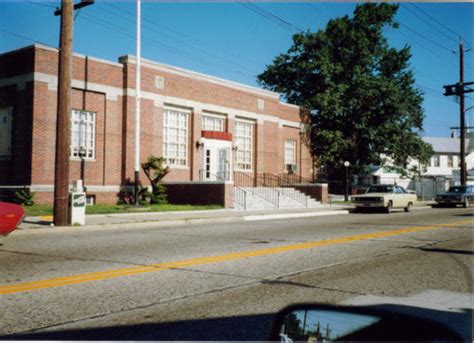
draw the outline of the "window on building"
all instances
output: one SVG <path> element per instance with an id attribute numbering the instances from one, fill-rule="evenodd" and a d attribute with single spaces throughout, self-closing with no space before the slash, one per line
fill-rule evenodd
<path id="1" fill-rule="evenodd" d="M 11 158 L 12 148 L 12 108 L 2 108 L 0 111 L 0 160 L 7 160 Z"/>
<path id="2" fill-rule="evenodd" d="M 74 158 L 93 159 L 95 158 L 95 140 L 96 118 L 96 114 L 92 112 L 76 110 L 72 110 L 71 119 L 71 134 L 70 157 Z"/>
<path id="3" fill-rule="evenodd" d="M 439 167 L 440 165 L 440 155 L 434 155 L 432 158 L 432 164 L 431 162 L 432 167 Z"/>
<path id="4" fill-rule="evenodd" d="M 284 155 L 285 165 L 289 165 L 289 164 L 293 165 L 296 164 L 296 140 L 285 140 L 285 151 Z"/>
<path id="5" fill-rule="evenodd" d="M 182 167 L 187 166 L 188 150 L 188 119 L 189 113 L 181 110 L 167 109 L 164 112 L 164 128 L 163 151 L 163 155 L 165 162 L 168 166 Z"/>
<path id="6" fill-rule="evenodd" d="M 214 131 L 223 132 L 224 130 L 224 118 L 219 116 L 203 115 L 202 118 L 202 130 L 209 131 Z"/>
<path id="7" fill-rule="evenodd" d="M 452 155 L 448 155 L 448 167 L 451 168 L 454 166 L 454 162 L 453 164 L 454 160 L 453 162 L 454 156 Z"/>
<path id="8" fill-rule="evenodd" d="M 253 140 L 253 130 L 254 124 L 250 122 L 236 121 L 235 126 L 235 143 L 237 148 L 235 164 L 235 168 L 238 170 L 252 170 Z"/>

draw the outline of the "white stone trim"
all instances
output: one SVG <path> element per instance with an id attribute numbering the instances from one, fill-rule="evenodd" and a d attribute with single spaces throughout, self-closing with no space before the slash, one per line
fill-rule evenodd
<path id="1" fill-rule="evenodd" d="M 209 82 L 223 86 L 240 90 L 279 99 L 281 94 L 274 92 L 265 90 L 255 87 L 220 78 L 185 69 L 161 63 L 141 58 L 141 66 L 163 72 L 169 73 L 194 79 Z M 126 55 L 119 58 L 119 62 L 125 63 L 136 64 L 136 57 L 132 55 Z"/>
<path id="2" fill-rule="evenodd" d="M 207 184 L 234 184 L 234 182 L 233 181 L 215 180 L 211 180 L 207 181 L 163 181 L 162 185 L 171 184 L 178 184 L 176 185 L 185 184 L 189 184 L 193 185 L 200 184 L 206 185 Z"/>
<path id="3" fill-rule="evenodd" d="M 284 126 L 290 127 L 292 128 L 296 128 L 300 130 L 301 130 L 301 123 L 298 122 L 298 123 L 286 120 L 281 119 L 280 121 L 283 127 Z"/>
<path id="4" fill-rule="evenodd" d="M 84 55 L 79 53 L 73 53 L 73 57 L 81 58 L 82 59 L 86 59 L 97 62 L 111 65 L 117 67 L 123 68 L 123 64 L 116 62 L 111 61 L 95 57 L 89 56 Z M 60 49 L 40 44 L 34 44 L 21 49 L 26 49 L 33 48 L 46 50 L 58 53 Z"/>
<path id="5" fill-rule="evenodd" d="M 148 92 L 142 92 L 142 98 L 154 101 L 155 107 L 164 107 L 168 105 L 193 109 L 198 113 L 207 111 L 227 114 L 229 119 L 245 118 L 256 121 L 265 121 L 277 123 L 280 128 L 284 126 L 299 128 L 302 123 L 281 119 L 273 115 L 262 114 L 211 104 L 203 103 L 192 100 L 185 99 Z M 122 89 L 117 87 L 104 85 L 88 82 L 87 83 L 81 80 L 72 80 L 73 87 L 81 89 L 94 91 L 106 94 L 106 100 L 117 100 L 117 96 L 135 96 L 135 89 L 130 88 Z M 15 85 L 22 82 L 36 81 L 48 83 L 48 89 L 52 91 L 57 91 L 57 76 L 41 73 L 30 73 L 8 78 L 0 79 L 0 87 Z"/>
<path id="6" fill-rule="evenodd" d="M 21 189 L 26 188 L 33 192 L 54 192 L 54 185 L 50 184 L 33 184 L 31 185 L 4 185 L 6 186 L 0 185 L 0 189 Z M 88 192 L 120 192 L 120 186 L 116 185 L 87 185 L 86 183 L 85 187 Z M 70 183 L 69 187 L 71 190 L 74 186 Z"/>

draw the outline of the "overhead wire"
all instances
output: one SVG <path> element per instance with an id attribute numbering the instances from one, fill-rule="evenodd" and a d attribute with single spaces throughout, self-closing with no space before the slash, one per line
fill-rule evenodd
<path id="1" fill-rule="evenodd" d="M 254 3 L 248 2 L 239 2 L 240 5 L 270 21 L 279 26 L 285 29 L 290 32 L 302 32 L 302 30 L 291 23 L 287 21 L 273 13 L 261 7 Z"/>
<path id="2" fill-rule="evenodd" d="M 410 3 L 405 4 L 405 3 L 400 4 L 401 8 L 409 12 L 413 15 L 432 28 L 441 34 L 445 37 L 456 42 L 459 42 L 459 38 L 452 38 L 452 36 L 447 34 L 439 29 L 434 25 L 414 11 L 409 7 L 406 5 L 410 5 Z"/>
<path id="3" fill-rule="evenodd" d="M 142 21 L 147 23 L 151 28 L 152 26 L 158 30 L 162 30 L 163 29 L 171 33 L 175 36 L 173 39 L 181 41 L 185 41 L 184 37 L 185 38 L 191 39 L 194 43 L 198 43 L 203 46 L 206 46 L 211 49 L 215 53 L 222 56 L 231 54 L 234 58 L 243 59 L 253 63 L 261 64 L 261 61 L 257 61 L 241 54 L 237 54 L 230 50 L 228 50 L 224 53 L 220 51 L 216 51 L 215 47 L 211 47 L 206 41 L 191 36 L 183 32 L 177 30 L 163 23 L 158 23 L 149 19 L 142 15 Z M 102 3 L 110 8 L 114 8 L 118 12 L 124 13 L 133 18 L 135 18 L 136 14 L 132 12 L 122 8 L 112 3 L 108 2 Z M 192 44 L 186 43 L 190 45 Z"/>
<path id="4" fill-rule="evenodd" d="M 414 3 L 410 3 L 411 5 L 412 6 L 429 18 L 445 29 L 447 31 L 454 35 L 454 37 L 459 38 L 461 35 L 458 33 L 454 31 L 446 25 L 441 22 L 433 16 L 428 13 L 425 11 L 420 7 Z"/>

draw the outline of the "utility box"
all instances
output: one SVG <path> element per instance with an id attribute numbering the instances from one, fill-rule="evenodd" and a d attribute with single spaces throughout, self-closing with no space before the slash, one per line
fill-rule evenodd
<path id="1" fill-rule="evenodd" d="M 82 180 L 78 180 L 73 183 L 73 188 L 70 193 L 69 204 L 69 208 L 70 214 L 69 212 L 70 225 L 85 225 L 86 196 L 82 183 Z"/>

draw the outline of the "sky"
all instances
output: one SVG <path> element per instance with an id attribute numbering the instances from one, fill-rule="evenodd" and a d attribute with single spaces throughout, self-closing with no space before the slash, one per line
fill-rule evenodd
<path id="1" fill-rule="evenodd" d="M 148 59 L 258 87 L 256 78 L 277 55 L 285 52 L 292 46 L 292 35 L 300 31 L 324 29 L 330 19 L 346 15 L 351 17 L 357 2 L 226 2 L 222 3 L 182 2 L 163 2 L 142 0 L 142 57 Z M 443 85 L 456 83 L 459 79 L 459 37 L 462 36 L 467 49 L 474 46 L 474 3 L 401 3 L 395 19 L 401 24 L 399 29 L 386 28 L 385 33 L 391 46 L 401 48 L 406 44 L 411 46 L 412 55 L 410 68 L 414 71 L 417 87 L 424 92 L 424 103 L 425 119 L 423 136 L 449 137 L 451 126 L 459 126 L 459 107 L 454 98 L 443 96 Z M 136 11 L 136 2 L 96 0 L 95 4 L 75 12 L 74 35 L 74 52 L 114 61 L 126 54 L 135 55 Z M 37 43 L 58 47 L 59 38 L 59 18 L 52 15 L 59 1 L 0 1 L 0 53 Z M 465 53 L 465 82 L 474 81 L 474 50 Z M 474 108 L 466 112 L 467 125 L 474 125 Z M 466 110 L 474 105 L 474 92 L 466 100 Z"/>

